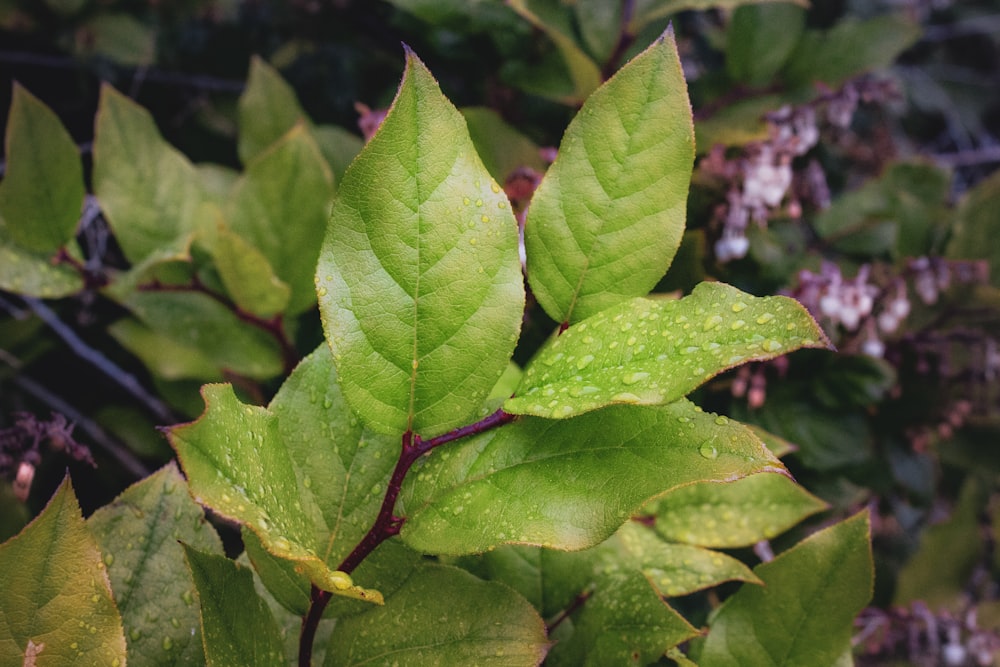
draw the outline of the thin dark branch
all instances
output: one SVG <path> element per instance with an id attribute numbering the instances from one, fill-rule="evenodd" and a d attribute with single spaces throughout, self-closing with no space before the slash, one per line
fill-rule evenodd
<path id="1" fill-rule="evenodd" d="M 547 634 L 551 634 L 551 632 L 580 608 L 588 600 L 592 593 L 588 591 L 585 591 L 576 596 L 570 604 L 553 619 L 553 621 L 547 624 L 546 629 Z"/>
<path id="2" fill-rule="evenodd" d="M 88 345 L 47 306 L 41 300 L 30 297 L 24 297 L 25 302 L 70 348 L 78 356 L 88 362 L 129 392 L 145 406 L 156 418 L 164 423 L 173 423 L 178 421 L 167 405 L 143 387 L 135 377 L 121 368 L 101 353 Z"/>
<path id="3" fill-rule="evenodd" d="M 616 72 L 623 57 L 634 42 L 636 36 L 628 28 L 632 20 L 634 13 L 635 0 L 621 0 L 622 7 L 618 41 L 602 68 L 601 75 L 603 80 L 608 80 Z"/>
<path id="4" fill-rule="evenodd" d="M 73 422 L 88 435 L 93 442 L 104 450 L 127 470 L 137 478 L 144 478 L 150 474 L 150 470 L 124 446 L 113 438 L 95 422 L 87 418 L 62 398 L 31 378 L 19 373 L 12 378 L 13 383 L 28 394 L 47 405 L 53 411 L 62 414 Z M 22 363 L 13 356 L 1 350 L 0 359 L 16 371 L 20 371 Z"/>

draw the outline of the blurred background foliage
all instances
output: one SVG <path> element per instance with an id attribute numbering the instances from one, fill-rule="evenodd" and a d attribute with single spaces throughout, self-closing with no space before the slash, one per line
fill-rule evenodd
<path id="1" fill-rule="evenodd" d="M 1000 210 L 1000 5 L 994 1 L 902 0 L 832 0 L 805 4 L 693 0 L 393 0 L 387 3 L 338 0 L 0 0 L 0 124 L 6 125 L 15 80 L 54 110 L 83 154 L 86 182 L 101 84 L 106 81 L 150 111 L 165 139 L 225 188 L 241 165 L 276 137 L 263 136 L 256 146 L 239 102 L 255 94 L 277 103 L 289 127 L 303 114 L 336 179 L 395 94 L 406 42 L 420 55 L 467 118 L 484 161 L 517 206 L 526 202 L 576 107 L 596 86 L 671 24 L 678 38 L 696 119 L 698 148 L 685 241 L 659 291 L 687 290 L 702 279 L 721 279 L 756 294 L 789 293 L 807 305 L 836 344 L 837 352 L 802 351 L 782 360 L 742 367 L 714 380 L 695 396 L 702 406 L 759 425 L 795 446 L 786 462 L 801 484 L 833 506 L 816 521 L 830 522 L 869 505 L 873 511 L 877 580 L 874 604 L 858 621 L 859 660 L 877 664 L 991 664 L 1000 644 L 1000 550 Z M 93 483 L 76 488 L 89 511 L 172 455 L 151 425 L 167 423 L 136 407 L 134 396 L 96 372 L 43 323 L 45 313 L 14 294 L 0 291 L 0 472 L 13 483 L 0 485 L 0 540 L 14 533 L 49 497 L 67 465 L 87 467 Z M 123 316 L 127 309 L 89 287 L 58 303 L 59 317 L 85 342 L 156 390 L 168 414 L 184 420 L 201 412 L 196 388 L 218 371 L 169 374 Z M 127 268 L 126 258 L 96 214 L 78 231 L 82 247 L 104 267 Z M 301 356 L 321 340 L 314 307 L 296 316 L 291 345 Z M 537 308 L 528 314 L 525 356 L 552 328 Z M 281 381 L 267 375 L 240 378 L 247 396 L 266 398 Z M 21 460 L 38 469 L 28 494 L 14 477 Z M 78 422 L 74 437 L 58 419 L 46 421 L 51 410 Z M 796 542 L 814 521 L 778 539 L 776 547 Z"/>

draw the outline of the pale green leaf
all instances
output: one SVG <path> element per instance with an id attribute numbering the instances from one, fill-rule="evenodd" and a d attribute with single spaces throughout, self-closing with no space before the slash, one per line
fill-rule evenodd
<path id="1" fill-rule="evenodd" d="M 15 83 L 6 131 L 6 170 L 0 183 L 0 214 L 3 218 L 5 235 L 26 251 L 41 254 L 51 254 L 73 237 L 80 215 L 85 193 L 82 164 L 74 141 L 53 111 L 19 84 Z"/>
<path id="2" fill-rule="evenodd" d="M 386 600 L 386 605 L 338 622 L 327 651 L 326 667 L 394 663 L 415 667 L 435 665 L 529 666 L 541 663 L 549 644 L 541 618 L 522 597 L 502 584 L 482 581 L 460 569 L 443 565 L 427 564 L 414 572 L 398 591 Z"/>
<path id="3" fill-rule="evenodd" d="M 240 159 L 244 164 L 249 164 L 253 158 L 273 144 L 303 119 L 309 121 L 291 87 L 272 66 L 258 56 L 254 56 L 251 61 L 246 87 L 239 99 L 237 108 L 239 128 L 238 151 Z"/>
<path id="4" fill-rule="evenodd" d="M 303 126 L 299 125 L 251 161 L 244 174 L 234 186 L 227 217 L 230 227 L 261 251 L 278 277 L 292 289 L 287 312 L 297 314 L 311 307 L 316 299 L 314 278 L 319 242 L 326 228 L 330 202 L 333 196 L 333 177 L 315 142 Z"/>
<path id="5" fill-rule="evenodd" d="M 124 348 L 138 357 L 151 372 L 166 380 L 190 379 L 199 379 L 209 381 L 218 381 L 222 379 L 222 374 L 216 365 L 196 347 L 179 343 L 176 339 L 147 326 L 133 318 L 124 318 L 107 327 L 107 332 Z"/>
<path id="6" fill-rule="evenodd" d="M 187 348 L 193 348 L 219 368 L 253 378 L 265 379 L 279 374 L 283 367 L 281 352 L 274 337 L 262 329 L 241 320 L 234 311 L 207 294 L 189 291 L 151 290 L 131 292 L 122 303 L 146 326 L 169 337 L 177 345 Z"/>
<path id="7" fill-rule="evenodd" d="M 363 147 L 365 143 L 361 137 L 342 128 L 330 125 L 319 125 L 312 127 L 312 134 L 323 156 L 329 165 L 334 176 L 335 182 L 339 182 L 350 163 Z"/>
<path id="8" fill-rule="evenodd" d="M 222 556 L 204 553 L 186 544 L 182 547 L 198 593 L 206 661 L 209 667 L 244 667 L 252 665 L 275 665 L 282 663 L 283 647 L 279 629 L 265 601 L 257 595 L 250 570 Z"/>
<path id="9" fill-rule="evenodd" d="M 447 447 L 416 463 L 406 480 L 396 512 L 408 518 L 400 534 L 409 545 L 422 552 L 459 554 L 479 552 L 503 543 L 535 544 L 570 550 L 587 548 L 607 538 L 647 501 L 681 485 L 703 480 L 729 481 L 759 471 L 782 471 L 782 466 L 743 425 L 702 412 L 686 400 L 655 408 L 624 406 L 611 407 L 565 421 L 527 418 Z"/>
<path id="10" fill-rule="evenodd" d="M 798 42 L 805 24 L 806 9 L 789 3 L 743 5 L 733 13 L 728 30 L 726 45 L 726 70 L 733 79 L 751 86 L 762 86 L 770 83 L 789 57 Z"/>
<path id="11" fill-rule="evenodd" d="M 810 665 L 823 666 L 836 664 L 850 644 L 854 618 L 871 599 L 873 570 L 868 512 L 862 513 L 813 535 L 774 559 L 755 568 L 754 573 L 764 582 L 764 586 L 744 586 L 725 603 L 713 620 L 698 662 L 701 667 L 760 665 L 793 666 Z"/>
<path id="12" fill-rule="evenodd" d="M 237 307 L 244 311 L 263 318 L 272 317 L 282 312 L 288 304 L 291 293 L 289 286 L 276 276 L 271 264 L 261 251 L 238 234 L 226 228 L 220 228 L 216 234 L 211 249 L 215 267 L 228 293 Z"/>
<path id="13" fill-rule="evenodd" d="M 71 295 L 83 290 L 83 280 L 79 273 L 68 265 L 53 265 L 48 253 L 34 253 L 23 249 L 7 239 L 7 232 L 4 221 L 0 217 L 0 289 L 21 295 L 42 298 L 57 298 Z"/>
<path id="14" fill-rule="evenodd" d="M 335 569 L 361 539 L 377 515 L 387 480 L 399 452 L 399 441 L 367 432 L 346 406 L 340 391 L 328 348 L 322 346 L 299 365 L 267 408 L 246 405 L 238 401 L 229 385 L 208 385 L 202 390 L 208 407 L 199 421 L 170 429 L 168 437 L 177 451 L 195 498 L 253 531 L 269 553 L 291 562 L 295 569 L 322 588 L 342 595 L 379 600 L 378 592 L 357 587 L 338 588 L 348 581 Z M 358 581 L 370 581 L 359 568 Z"/>
<path id="15" fill-rule="evenodd" d="M 572 85 L 572 93 L 566 102 L 577 103 L 587 98 L 601 83 L 601 75 L 599 67 L 579 46 L 574 37 L 569 12 L 558 2 L 551 0 L 508 0 L 507 5 L 553 41 L 561 56 Z"/>
<path id="16" fill-rule="evenodd" d="M 5 665 L 55 664 L 60 665 L 125 665 L 126 646 L 121 617 L 116 606 L 100 551 L 87 530 L 77 501 L 67 476 L 42 512 L 16 536 L 0 546 L 0 653 Z"/>
<path id="17" fill-rule="evenodd" d="M 163 140 L 150 113 L 107 85 L 103 85 L 96 122 L 94 146 L 94 189 L 106 218 L 127 259 L 135 265 L 153 253 L 194 231 L 204 224 L 206 212 L 202 205 L 206 197 L 201 185 L 198 171 L 187 158 Z"/>
<path id="18" fill-rule="evenodd" d="M 204 664 L 205 660 L 201 637 L 201 627 L 193 580 L 184 560 L 184 551 L 178 541 L 219 556 L 223 553 L 221 541 L 205 518 L 202 510 L 188 495 L 186 485 L 175 464 L 171 463 L 149 477 L 130 487 L 111 503 L 100 508 L 88 519 L 88 526 L 101 549 L 124 625 L 130 661 L 137 664 L 180 665 Z"/>
<path id="19" fill-rule="evenodd" d="M 826 338 L 807 311 L 795 300 L 782 296 L 754 297 L 722 283 L 700 283 L 689 296 L 678 300 L 634 299 L 604 311 L 569 328 L 541 349 L 526 369 L 516 395 L 503 405 L 507 412 L 557 418 L 573 416 L 610 404 L 656 405 L 676 401 L 716 374 L 748 361 L 769 359 L 803 347 L 826 346 Z"/>
<path id="20" fill-rule="evenodd" d="M 692 114 L 673 36 L 669 31 L 594 93 L 571 123 L 562 140 L 558 156 L 534 194 L 525 227 L 528 277 L 533 292 L 547 313 L 558 322 L 576 322 L 631 297 L 646 295 L 665 273 L 681 240 L 686 212 L 686 200 L 694 154 Z"/>
<path id="21" fill-rule="evenodd" d="M 677 488 L 647 508 L 655 517 L 656 531 L 668 539 L 701 546 L 730 548 L 750 546 L 759 541 L 774 538 L 807 517 L 826 508 L 826 504 L 783 475 L 758 474 L 724 484 L 702 483 Z"/>
<path id="22" fill-rule="evenodd" d="M 432 75 L 413 53 L 408 51 L 406 71 L 396 98 L 381 128 L 346 172 L 320 257 L 317 281 L 321 314 L 347 400 L 372 429 L 398 435 L 410 430 L 429 438 L 465 423 L 474 415 L 507 366 L 519 332 L 524 299 L 517 252 L 517 226 L 501 189 L 489 176 L 475 152 L 461 115 L 442 95 Z"/>
<path id="23" fill-rule="evenodd" d="M 705 154 L 716 145 L 731 146 L 741 146 L 754 142 L 765 141 L 769 136 L 769 127 L 763 116 L 769 112 L 777 111 L 782 105 L 808 101 L 793 94 L 767 94 L 740 100 L 719 109 L 706 118 L 700 118 L 695 125 L 698 154 Z"/>

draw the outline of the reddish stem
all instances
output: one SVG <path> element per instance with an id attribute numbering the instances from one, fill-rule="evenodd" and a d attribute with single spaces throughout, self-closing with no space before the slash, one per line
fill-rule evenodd
<path id="1" fill-rule="evenodd" d="M 482 433 L 513 421 L 517 417 L 500 409 L 483 419 L 427 440 L 409 431 L 403 434 L 399 457 L 391 475 L 379 512 L 371 528 L 351 552 L 336 569 L 349 574 L 384 541 L 398 534 L 406 518 L 396 516 L 393 511 L 401 491 L 403 481 L 411 466 L 421 457 L 437 447 L 471 435 Z M 303 618 L 299 647 L 299 667 L 310 667 L 312 648 L 319 622 L 333 594 L 313 586 L 311 590 L 311 604 L 308 612 Z"/>

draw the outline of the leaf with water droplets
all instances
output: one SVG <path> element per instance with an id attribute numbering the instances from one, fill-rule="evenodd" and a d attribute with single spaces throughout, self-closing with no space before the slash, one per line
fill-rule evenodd
<path id="1" fill-rule="evenodd" d="M 716 417 L 683 400 L 661 407 L 614 406 L 566 421 L 524 418 L 500 428 L 450 445 L 417 462 L 405 481 L 396 514 L 407 517 L 400 536 L 412 547 L 422 552 L 456 554 L 480 552 L 503 543 L 535 544 L 570 550 L 587 548 L 608 537 L 646 502 L 680 485 L 703 480 L 727 481 L 764 470 L 783 471 L 782 465 L 748 429 L 735 422 L 719 423 Z"/>
<path id="2" fill-rule="evenodd" d="M 121 618 L 114 601 L 101 553 L 87 530 L 77 501 L 67 476 L 43 511 L 16 536 L 0 546 L 0 656 L 4 656 L 4 665 L 36 664 L 27 658 L 32 652 L 40 664 L 80 664 L 125 665 L 126 647 Z"/>
<path id="3" fill-rule="evenodd" d="M 557 157 L 534 194 L 525 225 L 528 279 L 535 296 L 548 314 L 558 322 L 577 322 L 624 300 L 648 293 L 666 272 L 681 241 L 685 219 L 687 194 L 694 155 L 694 134 L 690 105 L 672 32 L 668 32 L 591 95 L 565 133 Z"/>
<path id="4" fill-rule="evenodd" d="M 223 556 L 204 553 L 187 545 L 183 545 L 185 556 L 196 587 L 207 663 L 211 665 L 280 665 L 284 658 L 280 632 L 274 618 L 264 600 L 255 591 L 251 571 Z"/>
<path id="5" fill-rule="evenodd" d="M 0 182 L 0 229 L 18 246 L 30 252 L 50 255 L 72 238 L 76 229 L 85 195 L 82 166 L 78 150 L 72 138 L 53 111 L 19 84 L 15 82 L 6 132 L 6 169 Z"/>
<path id="6" fill-rule="evenodd" d="M 398 436 L 409 430 L 429 438 L 471 421 L 507 365 L 517 340 L 525 300 L 517 250 L 517 225 L 499 185 L 493 182 L 476 153 L 460 113 L 445 99 L 432 75 L 412 52 L 407 52 L 406 69 L 397 95 L 380 129 L 345 173 L 320 255 L 317 284 L 322 321 L 336 360 L 344 395 L 362 419 L 377 431 Z"/>
<path id="7" fill-rule="evenodd" d="M 507 412 L 553 418 L 571 417 L 611 404 L 657 405 L 676 401 L 716 374 L 745 362 L 770 359 L 802 347 L 826 347 L 826 337 L 807 311 L 798 302 L 784 296 L 754 297 L 723 283 L 700 283 L 688 297 L 677 300 L 634 299 L 608 309 L 574 325 L 549 342 L 528 365 L 516 394 L 503 405 Z"/>
<path id="8" fill-rule="evenodd" d="M 745 665 L 775 664 L 775 656 L 781 656 L 780 665 L 834 665 L 850 647 L 854 619 L 872 596 L 873 569 L 868 512 L 861 513 L 815 534 L 775 558 L 754 568 L 754 572 L 763 582 L 765 586 L 744 586 L 725 603 L 711 622 L 709 633 L 699 656 L 692 656 L 701 667 L 737 667 Z"/>
<path id="9" fill-rule="evenodd" d="M 362 537 L 377 514 L 389 475 L 398 455 L 399 441 L 366 431 L 346 405 L 339 388 L 329 349 L 324 344 L 298 366 L 267 408 L 240 403 L 230 385 L 206 385 L 202 390 L 208 408 L 196 422 L 171 428 L 167 433 L 186 473 L 195 499 L 254 532 L 268 552 L 291 563 L 292 567 L 320 587 L 342 596 L 380 602 L 380 594 L 349 582 L 336 569 Z M 358 581 L 368 581 L 359 570 Z"/>
<path id="10" fill-rule="evenodd" d="M 395 663 L 417 667 L 428 665 L 480 665 L 485 666 L 536 665 L 541 662 L 549 645 L 542 620 L 526 600 L 503 584 L 483 581 L 458 568 L 435 564 L 427 564 L 414 571 L 400 589 L 386 600 L 386 605 L 339 622 L 328 647 L 325 667 L 383 663 L 389 655 Z"/>
<path id="11" fill-rule="evenodd" d="M 655 517 L 656 531 L 668 539 L 695 545 L 724 548 L 732 548 L 749 546 L 759 541 L 774 538 L 809 516 L 825 509 L 826 504 L 783 475 L 759 474 L 724 484 L 701 483 L 675 489 L 655 502 L 646 510 Z"/>
<path id="12" fill-rule="evenodd" d="M 83 289 L 83 280 L 79 273 L 67 265 L 53 265 L 50 256 L 46 253 L 34 253 L 21 248 L 8 239 L 4 220 L 0 216 L 0 289 L 21 295 L 43 298 L 58 298 L 77 293 Z"/>
<path id="13" fill-rule="evenodd" d="M 170 665 L 204 665 L 204 653 L 200 633 L 200 623 L 192 577 L 185 563 L 180 541 L 207 552 L 222 555 L 223 549 L 219 537 L 205 519 L 202 509 L 193 501 L 175 464 L 171 463 L 152 475 L 128 488 L 115 500 L 97 510 L 87 521 L 88 528 L 100 547 L 118 607 L 122 615 L 130 660 L 147 664 Z"/>

